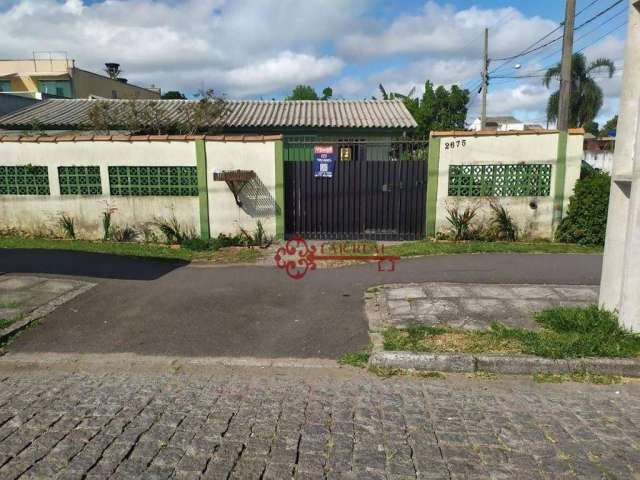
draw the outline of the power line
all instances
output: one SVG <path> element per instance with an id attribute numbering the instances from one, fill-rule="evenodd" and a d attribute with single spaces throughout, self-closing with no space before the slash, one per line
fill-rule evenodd
<path id="1" fill-rule="evenodd" d="M 497 58 L 491 60 L 498 61 L 502 61 L 504 62 L 489 73 L 493 73 L 510 61 L 540 50 L 554 43 L 563 38 L 563 35 L 558 36 L 542 45 L 540 45 L 534 48 L 534 46 L 560 29 L 564 26 L 564 21 L 555 29 L 547 34 L 518 54 L 509 57 Z M 578 26 L 573 30 L 575 31 L 587 25 L 608 12 L 624 1 L 625 0 L 616 0 L 616 1 L 603 10 L 594 15 Z"/>
<path id="2" fill-rule="evenodd" d="M 623 14 L 627 12 L 626 8 L 623 8 L 622 10 L 600 24 L 594 28 L 584 33 L 576 39 L 576 43 L 588 36 L 610 22 L 614 19 Z M 546 56 L 536 59 L 539 63 L 558 54 L 561 53 L 561 49 L 559 49 Z M 535 71 L 544 70 L 547 68 L 542 68 Z"/>

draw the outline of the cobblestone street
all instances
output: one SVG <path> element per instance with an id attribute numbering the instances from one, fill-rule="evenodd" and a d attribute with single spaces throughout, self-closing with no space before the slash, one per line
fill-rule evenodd
<path id="1" fill-rule="evenodd" d="M 132 371 L 115 374 L 107 370 L 78 372 L 75 367 L 21 368 L 0 363 L 0 478 L 88 478 L 212 478 L 340 478 L 387 479 L 538 478 L 638 478 L 640 471 L 640 383 L 606 386 L 578 384 L 536 384 L 527 378 L 503 378 L 495 380 L 449 376 L 445 380 L 402 377 L 383 379 L 355 369 L 321 368 L 274 369 L 220 367 L 173 374 L 154 371 Z"/>

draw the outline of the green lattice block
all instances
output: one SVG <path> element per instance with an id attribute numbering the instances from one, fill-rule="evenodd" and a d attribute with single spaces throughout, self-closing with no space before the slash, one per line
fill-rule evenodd
<path id="1" fill-rule="evenodd" d="M 197 167 L 191 167 L 126 166 L 110 166 L 108 170 L 111 195 L 130 196 L 198 196 Z"/>
<path id="2" fill-rule="evenodd" d="M 480 197 L 491 196 L 505 197 L 510 196 L 546 196 L 550 195 L 551 171 L 551 165 L 545 164 L 524 165 L 518 164 L 496 164 L 492 165 L 451 165 L 449 169 L 448 196 Z"/>
<path id="3" fill-rule="evenodd" d="M 102 195 L 102 190 L 100 172 L 100 166 L 73 166 L 69 167 L 58 167 L 58 172 L 61 195 Z"/>
<path id="4" fill-rule="evenodd" d="M 0 166 L 0 195 L 50 195 L 48 172 L 47 166 L 33 166 L 27 165 L 25 166 Z"/>

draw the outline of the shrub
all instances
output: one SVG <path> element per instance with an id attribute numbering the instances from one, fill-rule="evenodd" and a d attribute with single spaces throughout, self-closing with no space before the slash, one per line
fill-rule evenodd
<path id="1" fill-rule="evenodd" d="M 185 239 L 188 235 L 183 230 L 175 215 L 173 215 L 168 219 L 155 219 L 153 223 L 161 232 L 165 236 L 166 242 L 170 244 L 175 243 L 181 244 Z"/>
<path id="2" fill-rule="evenodd" d="M 126 225 L 123 227 L 113 227 L 111 230 L 110 235 L 112 239 L 118 242 L 131 242 L 135 240 L 138 236 L 138 232 L 130 226 Z"/>
<path id="3" fill-rule="evenodd" d="M 490 207 L 493 211 L 493 217 L 491 221 L 491 224 L 494 229 L 496 236 L 498 240 L 516 241 L 518 236 L 518 231 L 512 217 L 504 207 L 496 203 L 491 203 Z"/>
<path id="4" fill-rule="evenodd" d="M 76 239 L 75 226 L 75 220 L 70 216 L 63 213 L 60 216 L 58 222 L 60 226 L 63 231 L 65 237 L 72 239 Z"/>
<path id="5" fill-rule="evenodd" d="M 111 230 L 111 224 L 112 216 L 116 209 L 108 206 L 108 203 L 102 215 L 103 235 L 103 240 L 108 241 L 112 233 Z"/>
<path id="6" fill-rule="evenodd" d="M 469 240 L 473 238 L 473 232 L 471 227 L 471 223 L 477 212 L 478 206 L 467 206 L 464 211 L 461 212 L 457 206 L 448 206 L 447 209 L 448 215 L 447 219 L 453 228 L 453 237 L 455 241 L 465 240 Z"/>
<path id="7" fill-rule="evenodd" d="M 557 230 L 555 235 L 557 242 L 576 243 L 582 245 L 604 245 L 606 229 L 610 186 L 611 178 L 607 173 L 596 171 L 588 174 L 576 182 L 574 194 L 570 199 L 567 215 L 562 221 Z"/>

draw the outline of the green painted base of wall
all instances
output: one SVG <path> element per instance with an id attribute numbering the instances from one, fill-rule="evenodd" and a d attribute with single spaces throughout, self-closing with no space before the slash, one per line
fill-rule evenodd
<path id="1" fill-rule="evenodd" d="M 201 140 L 195 142 L 198 183 L 199 205 L 200 229 L 200 235 L 203 240 L 210 240 L 210 229 L 208 191 L 207 165 L 205 141 Z"/>
<path id="2" fill-rule="evenodd" d="M 276 237 L 281 240 L 284 239 L 285 230 L 284 219 L 285 207 L 284 184 L 284 149 L 283 140 L 275 141 L 275 178 L 276 212 Z"/>
<path id="3" fill-rule="evenodd" d="M 438 189 L 439 167 L 440 145 L 441 141 L 440 138 L 435 138 L 431 137 L 429 144 L 428 164 L 427 183 L 427 190 L 426 194 L 427 200 L 426 210 L 427 214 L 426 223 L 426 228 L 427 236 L 431 237 L 435 236 L 436 232 L 437 201 Z"/>

